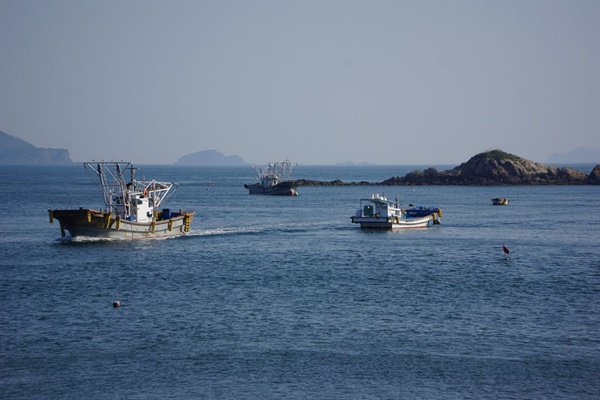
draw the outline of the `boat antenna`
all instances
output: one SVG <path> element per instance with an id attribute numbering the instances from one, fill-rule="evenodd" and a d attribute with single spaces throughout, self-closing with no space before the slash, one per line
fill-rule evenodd
<path id="1" fill-rule="evenodd" d="M 135 178 L 135 172 L 138 168 L 133 167 L 133 165 L 130 166 L 131 172 L 131 182 L 134 182 Z"/>

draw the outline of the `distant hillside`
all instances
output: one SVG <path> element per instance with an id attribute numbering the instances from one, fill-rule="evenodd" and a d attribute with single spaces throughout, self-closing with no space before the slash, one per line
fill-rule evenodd
<path id="1" fill-rule="evenodd" d="M 38 148 L 23 140 L 0 131 L 0 164 L 65 164 L 72 163 L 68 150 L 64 149 Z"/>
<path id="2" fill-rule="evenodd" d="M 575 163 L 600 163 L 600 149 L 593 149 L 580 147 L 568 153 L 556 153 L 551 155 L 548 159 L 548 163 L 556 164 Z"/>
<path id="3" fill-rule="evenodd" d="M 249 165 L 240 157 L 235 155 L 233 156 L 226 156 L 215 150 L 203 150 L 191 154 L 185 155 L 178 160 L 174 165 L 184 165 L 207 166 L 245 166 Z"/>

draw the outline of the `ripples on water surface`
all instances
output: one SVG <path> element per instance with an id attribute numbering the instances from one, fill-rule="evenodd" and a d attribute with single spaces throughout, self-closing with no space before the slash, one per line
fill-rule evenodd
<path id="1" fill-rule="evenodd" d="M 2 167 L 0 196 L 1 338 L 0 390 L 4 398 L 452 398 L 597 398 L 600 391 L 600 187 L 320 187 L 300 187 L 300 197 L 284 198 L 248 196 L 242 185 L 254 178 L 251 168 L 212 169 L 147 166 L 141 170 L 149 178 L 181 181 L 182 185 L 168 205 L 198 211 L 187 237 L 144 241 L 61 240 L 58 224 L 48 224 L 48 208 L 101 207 L 98 189 L 81 167 Z M 349 222 L 360 200 L 375 191 L 399 196 L 405 205 L 411 202 L 442 207 L 442 224 L 428 229 L 391 232 L 364 232 Z M 297 178 L 356 181 L 380 181 L 413 169 L 306 167 L 296 173 Z M 493 207 L 491 197 L 510 197 L 509 207 Z M 504 259 L 503 242 L 511 249 L 509 260 Z M 122 308 L 112 309 L 112 300 L 120 299 Z"/>

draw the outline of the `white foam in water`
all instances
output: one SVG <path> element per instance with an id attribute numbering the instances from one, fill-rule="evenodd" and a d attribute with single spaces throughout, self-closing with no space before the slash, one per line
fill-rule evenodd
<path id="1" fill-rule="evenodd" d="M 263 228 L 217 228 L 213 229 L 200 230 L 200 229 L 193 230 L 185 236 L 209 236 L 224 235 L 235 234 L 254 233 L 258 233 L 266 230 Z"/>

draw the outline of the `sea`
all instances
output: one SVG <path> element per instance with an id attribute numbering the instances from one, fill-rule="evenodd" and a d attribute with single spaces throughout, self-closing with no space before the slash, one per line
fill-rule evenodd
<path id="1" fill-rule="evenodd" d="M 250 167 L 205 167 L 141 165 L 136 177 L 180 183 L 166 208 L 196 211 L 189 234 L 179 238 L 138 240 L 94 240 L 61 236 L 58 222 L 49 222 L 48 209 L 103 208 L 102 198 L 95 178 L 79 163 L 65 166 L 0 166 L 0 398 L 8 399 L 600 399 L 600 186 L 397 186 L 300 187 L 297 197 L 250 196 L 243 184 L 255 182 L 256 172 Z M 399 198 L 402 203 L 442 208 L 441 224 L 424 229 L 364 231 L 350 221 L 361 200 L 375 193 Z M 425 166 L 299 166 L 293 170 L 296 179 L 380 182 Z M 491 198 L 509 197 L 509 206 L 492 206 Z M 589 174 L 592 164 L 575 166 Z"/>

